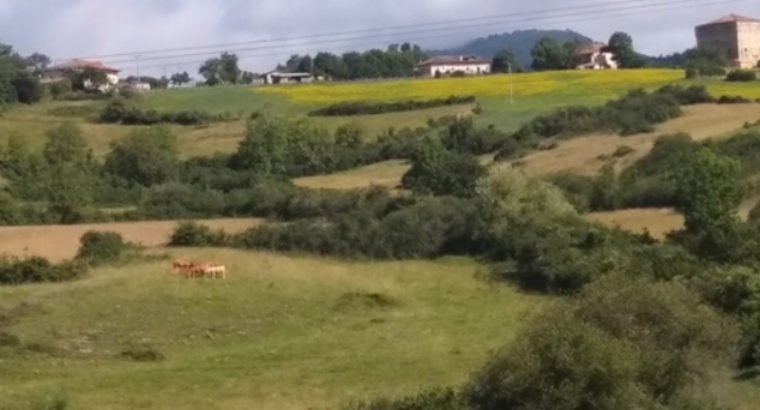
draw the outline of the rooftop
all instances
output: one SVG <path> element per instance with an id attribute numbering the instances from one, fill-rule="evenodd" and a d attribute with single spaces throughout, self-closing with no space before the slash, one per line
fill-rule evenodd
<path id="1" fill-rule="evenodd" d="M 754 18 L 733 14 L 728 15 L 715 20 L 709 23 L 708 24 L 737 23 L 741 22 L 760 23 L 760 20 Z"/>
<path id="2" fill-rule="evenodd" d="M 577 56 L 578 55 L 591 54 L 603 51 L 607 46 L 607 44 L 600 42 L 593 42 L 594 43 L 580 45 L 576 51 Z"/>
<path id="3" fill-rule="evenodd" d="M 485 64 L 490 64 L 491 61 L 478 57 L 474 56 L 436 56 L 424 61 L 419 64 L 420 66 L 439 65 L 462 65 Z"/>

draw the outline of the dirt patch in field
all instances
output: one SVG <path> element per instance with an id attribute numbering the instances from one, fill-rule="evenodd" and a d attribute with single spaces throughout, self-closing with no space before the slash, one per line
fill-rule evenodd
<path id="1" fill-rule="evenodd" d="M 345 190 L 367 188 L 374 186 L 380 186 L 392 189 L 400 188 L 402 176 L 411 168 L 408 162 L 399 160 L 392 160 L 357 168 L 352 170 L 325 175 L 295 179 L 294 183 L 299 186 L 306 188 L 317 189 L 328 189 Z"/>
<path id="2" fill-rule="evenodd" d="M 89 231 L 111 231 L 119 233 L 128 241 L 147 247 L 156 247 L 164 245 L 170 237 L 178 222 L 174 221 L 115 223 L 102 224 L 35 226 L 0 227 L 0 254 L 20 257 L 33 256 L 41 256 L 53 261 L 60 261 L 72 258 L 76 255 L 79 247 L 79 240 L 83 234 Z M 230 233 L 237 233 L 262 223 L 260 219 L 221 219 L 197 221 L 214 229 L 221 229 Z"/>
<path id="3" fill-rule="evenodd" d="M 615 227 L 636 233 L 643 233 L 647 230 L 655 239 L 664 239 L 668 233 L 682 229 L 684 225 L 684 220 L 683 216 L 671 209 L 666 208 L 664 209 L 634 209 L 606 212 L 597 212 L 586 215 L 587 219 L 593 222 L 597 222 L 610 227 Z"/>
<path id="4" fill-rule="evenodd" d="M 546 175 L 561 172 L 570 172 L 588 175 L 596 174 L 604 165 L 612 163 L 619 169 L 625 168 L 647 155 L 651 150 L 656 140 L 663 135 L 679 133 L 687 133 L 698 141 L 714 138 L 724 137 L 740 129 L 748 122 L 753 123 L 760 119 L 760 104 L 717 105 L 709 104 L 684 107 L 684 115 L 659 126 L 656 132 L 625 137 L 612 134 L 597 134 L 561 141 L 555 148 L 531 154 L 519 161 L 529 172 L 540 175 Z M 615 157 L 616 150 L 625 145 L 633 150 L 623 156 Z"/>

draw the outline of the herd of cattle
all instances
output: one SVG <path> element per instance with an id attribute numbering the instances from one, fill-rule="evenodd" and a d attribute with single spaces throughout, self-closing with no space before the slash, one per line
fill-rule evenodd
<path id="1" fill-rule="evenodd" d="M 198 262 L 180 261 L 178 260 L 173 262 L 172 268 L 174 272 L 178 273 L 188 279 L 226 279 L 227 275 L 227 270 L 225 266 L 216 264 L 209 262 Z"/>

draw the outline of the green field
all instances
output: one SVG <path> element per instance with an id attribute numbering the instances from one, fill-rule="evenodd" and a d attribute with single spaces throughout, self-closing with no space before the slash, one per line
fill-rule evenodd
<path id="1" fill-rule="evenodd" d="M 501 75 L 482 77 L 436 80 L 421 79 L 356 83 L 328 83 L 294 86 L 262 87 L 223 87 L 157 91 L 138 97 L 135 102 L 141 107 L 166 112 L 198 110 L 214 114 L 228 113 L 243 118 L 255 112 L 292 117 L 305 116 L 310 110 L 337 102 L 352 101 L 389 101 L 409 99 L 420 100 L 458 95 L 475 95 L 484 111 L 475 120 L 481 125 L 493 124 L 506 131 L 514 130 L 529 119 L 560 107 L 575 104 L 596 105 L 617 97 L 634 88 L 653 88 L 672 83 L 705 85 L 715 95 L 741 95 L 752 99 L 760 98 L 760 82 L 732 84 L 716 80 L 693 82 L 682 81 L 683 73 L 679 70 L 622 70 L 601 72 L 575 71 L 517 74 L 512 77 Z M 69 121 L 80 125 L 96 154 L 101 155 L 107 152 L 111 142 L 123 137 L 131 128 L 96 123 L 95 119 L 104 102 L 49 102 L 28 107 L 17 106 L 0 118 L 0 144 L 10 135 L 17 134 L 26 138 L 32 148 L 41 146 L 48 131 L 63 122 Z M 182 154 L 186 157 L 211 154 L 215 152 L 228 153 L 234 151 L 245 132 L 244 120 L 224 123 L 214 123 L 207 127 L 172 127 L 179 136 Z M 367 138 L 373 138 L 390 127 L 399 128 L 424 126 L 428 120 L 450 115 L 470 114 L 472 106 L 463 105 L 408 112 L 350 117 L 319 118 L 326 127 L 334 128 L 347 123 L 356 123 L 363 127 Z M 51 114 L 51 110 L 84 104 L 91 109 L 88 116 L 59 117 Z M 514 92 L 514 100 L 509 99 L 510 81 Z"/>
<path id="2" fill-rule="evenodd" d="M 413 393 L 427 388 L 460 384 L 485 361 L 491 351 L 510 341 L 518 329 L 546 303 L 544 298 L 524 295 L 503 284 L 491 284 L 479 277 L 486 268 L 468 259 L 451 259 L 429 262 L 347 262 L 330 259 L 218 250 L 184 250 L 172 256 L 224 261 L 231 270 L 228 282 L 191 282 L 169 274 L 169 261 L 118 268 L 98 269 L 84 280 L 65 284 L 0 288 L 0 313 L 14 307 L 19 314 L 8 330 L 21 338 L 22 347 L 0 348 L 0 409 L 62 396 L 73 408 L 128 409 L 202 408 L 207 409 L 302 409 L 334 405 L 355 399 Z M 120 356 L 121 351 L 154 349 L 167 358 L 157 363 L 136 363 Z"/>

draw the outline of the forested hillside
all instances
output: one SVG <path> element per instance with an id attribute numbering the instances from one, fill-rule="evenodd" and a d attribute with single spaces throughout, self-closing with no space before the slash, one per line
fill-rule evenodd
<path id="1" fill-rule="evenodd" d="M 530 67 L 532 60 L 531 51 L 540 40 L 546 37 L 554 39 L 561 43 L 576 41 L 583 43 L 591 43 L 592 39 L 580 33 L 570 30 L 522 30 L 509 33 L 495 34 L 485 37 L 478 38 L 470 41 L 461 46 L 440 50 L 432 50 L 427 53 L 435 56 L 439 54 L 472 55 L 477 55 L 486 58 L 491 58 L 498 52 L 504 49 L 511 50 L 516 56 L 523 66 Z"/>

